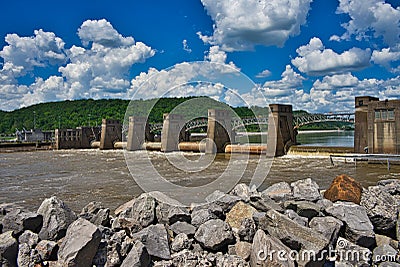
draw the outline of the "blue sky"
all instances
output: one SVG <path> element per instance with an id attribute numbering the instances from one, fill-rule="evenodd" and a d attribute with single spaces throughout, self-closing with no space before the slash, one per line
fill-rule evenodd
<path id="1" fill-rule="evenodd" d="M 111 1 L 68 1 L 58 5 L 51 1 L 13 1 L 3 5 L 0 20 L 0 109 L 8 110 L 43 102 L 87 98 L 149 98 L 159 96 L 172 84 L 189 82 L 195 78 L 195 68 L 184 62 L 203 61 L 219 64 L 249 77 L 255 84 L 254 88 L 231 88 L 248 105 L 265 105 L 260 96 L 260 91 L 268 103 L 292 103 L 295 109 L 304 109 L 312 112 L 353 111 L 354 96 L 363 95 L 377 96 L 383 99 L 400 98 L 400 1 L 360 0 L 232 0 Z M 176 95 L 207 95 L 229 103 L 229 97 L 221 91 L 221 85 L 217 83 L 213 85 L 192 85 L 177 90 Z M 154 77 L 150 84 L 149 77 Z"/>

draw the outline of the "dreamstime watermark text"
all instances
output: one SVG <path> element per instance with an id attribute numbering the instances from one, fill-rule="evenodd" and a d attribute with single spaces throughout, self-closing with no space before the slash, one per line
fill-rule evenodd
<path id="1" fill-rule="evenodd" d="M 319 251 L 312 250 L 308 250 L 304 249 L 300 251 L 292 250 L 287 250 L 283 249 L 279 250 L 270 249 L 266 246 L 259 250 L 257 256 L 258 261 L 264 261 L 295 262 L 321 262 L 326 260 L 331 261 L 337 261 L 335 260 L 354 262 L 369 262 L 372 256 L 371 250 L 365 249 L 359 250 L 347 248 L 339 246 L 335 249 L 332 247 Z M 396 259 L 386 257 L 382 257 L 382 260 L 386 260 L 395 261 Z"/>

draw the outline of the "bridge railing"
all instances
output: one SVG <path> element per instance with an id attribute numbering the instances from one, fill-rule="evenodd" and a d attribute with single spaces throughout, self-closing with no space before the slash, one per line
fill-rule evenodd
<path id="1" fill-rule="evenodd" d="M 308 124 L 320 122 L 336 121 L 343 122 L 354 123 L 354 113 L 322 113 L 318 114 L 293 114 L 293 123 L 295 127 L 300 127 Z M 240 119 L 236 119 L 232 120 L 232 129 L 236 130 L 237 129 L 244 126 L 259 124 L 265 125 L 268 124 L 268 117 L 247 117 Z M 191 120 L 185 124 L 185 132 L 196 128 L 206 127 L 208 123 L 208 119 L 203 118 L 196 120 Z M 163 123 L 151 123 L 150 126 L 150 131 L 153 132 L 161 130 L 163 126 Z"/>

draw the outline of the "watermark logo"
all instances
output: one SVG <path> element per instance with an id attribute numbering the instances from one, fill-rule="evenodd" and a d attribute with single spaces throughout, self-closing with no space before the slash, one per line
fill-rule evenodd
<path id="1" fill-rule="evenodd" d="M 326 249 L 319 251 L 303 249 L 299 251 L 295 250 L 283 249 L 277 250 L 271 249 L 271 246 L 264 246 L 257 254 L 257 260 L 263 262 L 321 262 L 328 261 L 357 262 L 370 262 L 372 255 L 371 251 L 365 248 L 357 248 L 346 240 L 340 237 L 336 244 L 336 248 L 331 247 L 331 246 Z M 382 257 L 386 259 L 389 257 L 388 256 Z"/>
<path id="2" fill-rule="evenodd" d="M 235 143 L 235 132 L 241 131 L 245 142 L 248 137 L 246 128 L 247 122 L 237 113 L 233 107 L 243 106 L 248 108 L 247 112 L 254 118 L 253 129 L 265 130 L 274 126 L 259 123 L 257 118 L 265 118 L 269 116 L 267 100 L 254 82 L 237 69 L 229 65 L 205 61 L 201 62 L 182 63 L 161 71 L 154 71 L 143 78 L 141 82 L 137 84 L 130 103 L 127 108 L 123 125 L 125 141 L 142 143 L 155 133 L 161 134 L 161 143 L 171 147 L 161 147 L 168 153 L 163 153 L 146 150 L 124 151 L 126 162 L 132 176 L 137 184 L 146 192 L 157 192 L 152 194 L 159 200 L 174 205 L 190 206 L 192 204 L 202 204 L 206 202 L 206 197 L 215 191 L 229 192 L 240 181 L 246 182 L 253 187 L 257 187 L 261 185 L 267 176 L 272 163 L 275 150 L 275 140 L 269 141 L 265 135 L 261 135 L 260 145 L 267 147 L 263 154 L 253 155 L 249 153 L 233 154 L 215 154 L 221 150 L 221 143 L 217 140 L 227 134 L 230 143 Z M 218 129 L 212 133 L 207 133 L 207 137 L 202 140 L 198 145 L 199 154 L 177 151 L 180 142 L 198 127 L 205 132 L 210 122 L 209 110 L 223 111 L 223 115 L 214 114 L 214 119 Z M 155 124 L 153 120 L 160 120 L 163 115 L 160 111 L 161 98 L 193 96 L 182 101 L 171 110 L 168 115 L 164 115 L 164 123 Z M 138 131 L 141 136 L 135 136 L 129 135 L 135 117 L 144 118 L 145 123 L 141 123 L 142 131 Z M 138 99 L 148 99 L 139 108 Z M 256 108 L 249 104 L 249 99 L 258 104 Z M 197 146 L 187 142 L 186 146 Z M 154 143 L 148 146 L 160 146 Z"/>

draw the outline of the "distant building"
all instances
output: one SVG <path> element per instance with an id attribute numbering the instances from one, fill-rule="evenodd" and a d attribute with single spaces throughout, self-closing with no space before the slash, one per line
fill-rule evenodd
<path id="1" fill-rule="evenodd" d="M 400 154 L 400 100 L 389 100 L 379 101 L 379 98 L 365 96 L 355 98 L 355 109 L 356 107 L 355 119 L 354 149 L 356 153 L 393 154 Z"/>
<path id="2" fill-rule="evenodd" d="M 16 140 L 20 142 L 42 142 L 51 141 L 53 136 L 53 131 L 43 131 L 39 129 L 32 129 L 28 131 L 24 129 L 21 131 L 17 130 L 16 133 Z"/>

